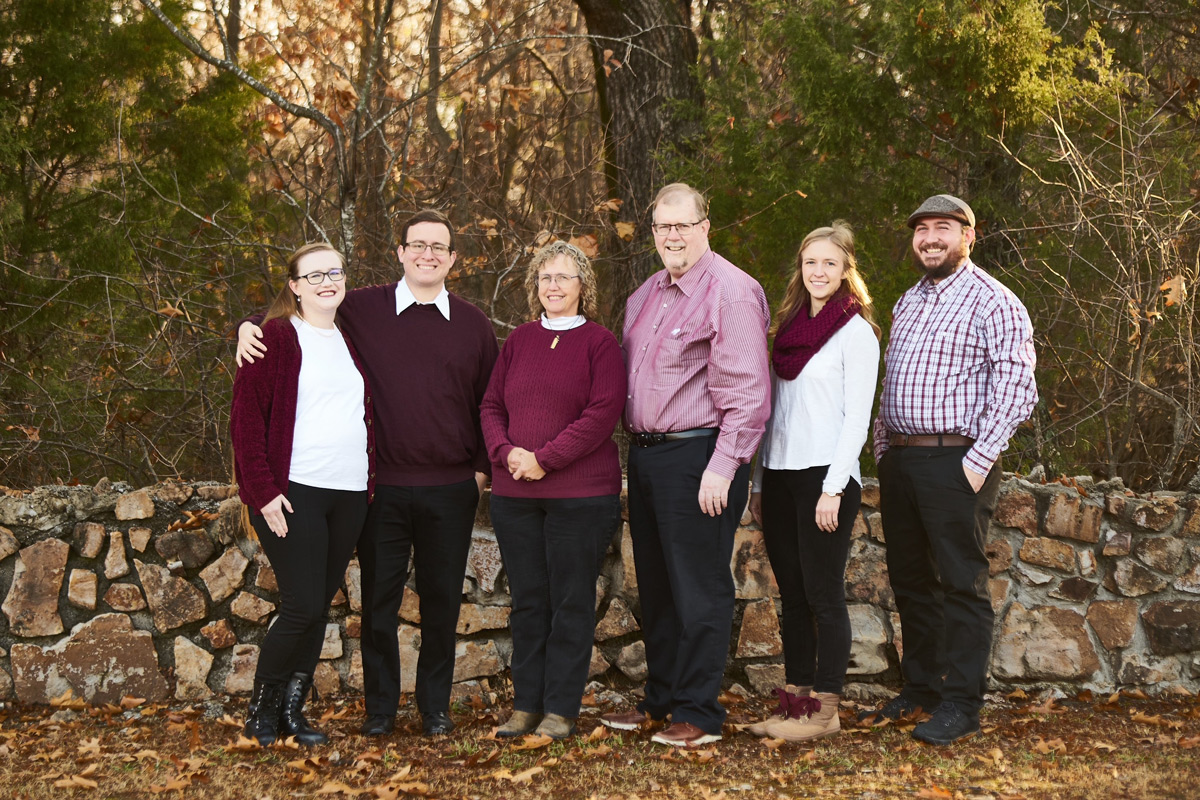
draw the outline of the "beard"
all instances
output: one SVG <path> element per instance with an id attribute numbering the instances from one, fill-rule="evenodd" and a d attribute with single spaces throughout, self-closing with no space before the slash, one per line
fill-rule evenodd
<path id="1" fill-rule="evenodd" d="M 963 264 L 969 259 L 969 246 L 964 237 L 956 246 L 950 246 L 937 261 L 926 261 L 919 252 L 912 251 L 913 258 L 918 267 L 923 270 L 930 279 L 936 282 L 949 277 Z"/>

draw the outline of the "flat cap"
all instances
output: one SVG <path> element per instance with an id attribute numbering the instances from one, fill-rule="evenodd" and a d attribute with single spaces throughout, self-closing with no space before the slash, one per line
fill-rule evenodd
<path id="1" fill-rule="evenodd" d="M 918 209 L 910 215 L 907 221 L 908 227 L 914 228 L 917 220 L 926 217 L 945 217 L 958 220 L 966 226 L 975 227 L 975 216 L 969 205 L 959 198 L 949 194 L 939 194 L 930 197 L 924 201 Z"/>

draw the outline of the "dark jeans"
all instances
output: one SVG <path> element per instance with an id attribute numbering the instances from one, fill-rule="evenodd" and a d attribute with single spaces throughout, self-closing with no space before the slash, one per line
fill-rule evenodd
<path id="1" fill-rule="evenodd" d="M 716 443 L 715 437 L 677 440 L 648 448 L 630 447 L 628 471 L 629 521 L 638 581 L 648 673 L 646 696 L 637 708 L 659 719 L 671 713 L 673 722 L 688 722 L 711 734 L 720 734 L 726 711 L 718 700 L 729 650 L 735 592 L 730 566 L 734 536 L 748 497 L 749 465 L 739 468 L 730 488 L 727 508 L 719 517 L 709 517 L 700 509 L 698 497 L 701 478 Z"/>
<path id="2" fill-rule="evenodd" d="M 514 689 L 514 710 L 538 713 L 551 713 L 570 718 L 577 717 L 590 663 L 595 625 L 596 583 L 605 555 L 620 520 L 619 495 L 562 499 L 526 499 L 491 496 L 491 516 L 507 574 L 512 600 L 511 624 L 513 643 L 511 671 Z"/>
<path id="3" fill-rule="evenodd" d="M 763 535 L 770 562 L 780 590 L 782 605 L 782 635 L 787 683 L 813 687 L 815 692 L 841 694 L 851 649 L 851 627 L 846 602 L 844 580 L 852 532 L 861 501 L 861 486 L 851 478 L 847 484 L 839 506 L 837 531 L 825 532 L 816 525 L 815 511 L 828 465 L 799 470 L 764 470 L 762 488 Z"/>
<path id="4" fill-rule="evenodd" d="M 271 531 L 263 517 L 252 513 L 251 521 L 274 572 L 279 589 L 280 600 L 279 615 L 263 640 L 256 670 L 256 680 L 268 683 L 285 683 L 295 671 L 311 674 L 317 664 L 324 639 L 327 614 L 331 601 L 344 580 L 345 571 L 359 539 L 367 512 L 367 493 L 318 488 L 290 482 L 286 496 L 294 510 L 290 513 L 283 509 L 289 531 L 281 538 Z"/>
<path id="5" fill-rule="evenodd" d="M 998 494 L 1001 468 L 997 460 L 978 495 L 974 492 L 963 472 L 962 459 L 968 448 L 964 447 L 891 447 L 879 465 L 882 516 L 885 530 L 888 573 L 900 616 L 904 648 L 901 665 L 905 697 L 930 709 L 942 701 L 951 701 L 967 715 L 976 718 L 983 702 L 992 641 L 994 616 L 988 585 L 988 562 L 985 551 L 987 532 Z"/>
<path id="6" fill-rule="evenodd" d="M 478 499 L 478 487 L 473 478 L 456 484 L 437 486 L 377 486 L 358 549 L 362 577 L 363 607 L 361 627 L 361 642 L 367 715 L 395 715 L 399 702 L 401 679 L 398 638 L 398 615 L 409 573 L 410 553 L 416 572 L 416 590 L 419 596 L 421 644 L 416 673 L 416 702 L 422 714 L 448 710 L 455 658 L 457 622 L 462 599 L 463 583 Z"/>

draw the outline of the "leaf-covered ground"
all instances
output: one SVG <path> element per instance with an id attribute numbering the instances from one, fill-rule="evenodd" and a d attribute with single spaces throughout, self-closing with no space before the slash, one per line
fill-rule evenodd
<path id="1" fill-rule="evenodd" d="M 264 750 L 239 738 L 245 700 L 190 705 L 153 705 L 129 697 L 119 706 L 89 707 L 64 695 L 53 707 L 0 706 L 0 796 L 20 798 L 272 798 L 312 797 L 567 798 L 802 798 L 1182 798 L 1200 794 L 1200 701 L 1190 696 L 1157 701 L 1139 694 L 1037 701 L 1018 692 L 988 705 L 981 735 L 952 747 L 930 747 L 910 739 L 914 719 L 872 728 L 856 727 L 854 704 L 844 704 L 841 735 L 807 746 L 757 739 L 739 729 L 769 710 L 765 700 L 723 696 L 730 713 L 723 741 L 695 751 L 679 751 L 652 744 L 647 733 L 617 735 L 598 725 L 598 715 L 610 707 L 590 695 L 576 736 L 562 743 L 531 737 L 506 744 L 491 738 L 495 726 L 508 711 L 477 698 L 453 711 L 459 726 L 453 735 L 431 739 L 419 736 L 416 714 L 407 706 L 396 734 L 381 741 L 360 737 L 361 700 L 315 702 L 310 716 L 334 737 L 331 745 L 308 750 L 284 743 Z"/>

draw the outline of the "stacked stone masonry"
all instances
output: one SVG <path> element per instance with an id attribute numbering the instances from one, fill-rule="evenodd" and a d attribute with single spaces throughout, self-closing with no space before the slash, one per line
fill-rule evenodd
<path id="1" fill-rule="evenodd" d="M 234 487 L 210 483 L 165 483 L 136 490 L 106 480 L 94 487 L 49 487 L 0 493 L 0 698 L 43 704 L 69 690 L 92 703 L 117 702 L 124 696 L 192 701 L 249 691 L 262 639 L 277 610 L 276 579 L 256 542 L 237 536 L 241 511 Z M 1150 691 L 1200 690 L 1200 496 L 1177 493 L 1134 495 L 1117 482 L 1095 483 L 1085 478 L 1042 484 L 1007 475 L 989 536 L 990 590 L 996 617 L 991 676 L 995 688 L 1054 685 L 1105 690 L 1134 685 Z M 868 480 L 845 581 L 854 633 L 851 672 L 854 681 L 896 684 L 903 640 L 887 575 L 877 484 Z M 481 507 L 463 586 L 455 680 L 462 695 L 474 694 L 502 677 L 511 659 L 510 604 L 502 562 L 483 503 Z M 777 589 L 758 530 L 748 523 L 738 531 L 731 566 L 739 598 L 726 679 L 764 693 L 782 682 Z M 646 669 L 631 543 L 627 524 L 615 538 L 599 583 L 592 674 L 618 687 L 645 681 Z M 315 683 L 323 693 L 361 692 L 359 566 L 352 561 L 330 615 Z M 398 619 L 406 691 L 410 691 L 420 642 L 418 599 L 410 589 Z"/>

